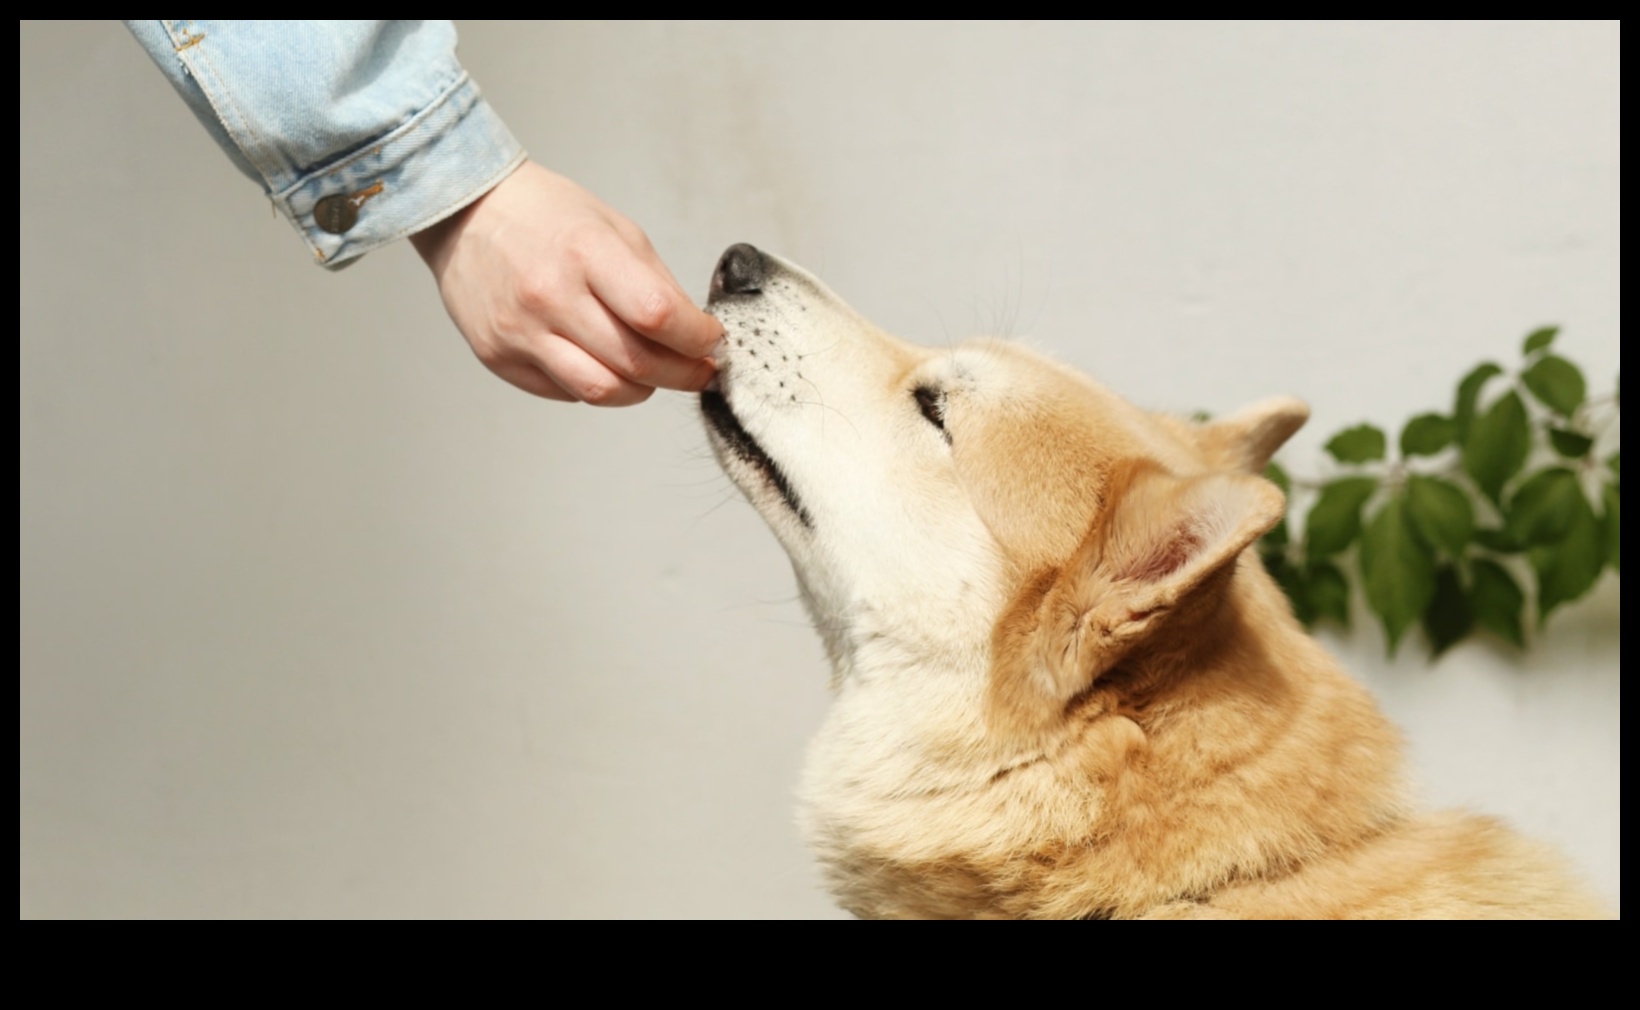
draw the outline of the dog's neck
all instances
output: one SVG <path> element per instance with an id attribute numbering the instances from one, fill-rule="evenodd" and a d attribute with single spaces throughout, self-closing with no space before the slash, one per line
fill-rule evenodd
<path id="1" fill-rule="evenodd" d="M 1007 753 L 996 750 L 994 727 L 924 732 L 915 725 L 933 699 L 889 694 L 894 678 L 918 675 L 905 669 L 864 671 L 862 693 L 879 683 L 885 695 L 852 705 L 848 687 L 811 753 L 805 788 L 805 824 L 846 907 L 873 916 L 1131 917 L 1171 902 L 1200 900 L 1231 883 L 1283 875 L 1313 856 L 1369 836 L 1401 815 L 1398 739 L 1369 697 L 1294 621 L 1279 590 L 1254 560 L 1244 558 L 1212 608 L 1178 615 L 1188 626 L 1173 629 L 1168 650 L 1138 648 L 1070 704 L 1056 728 Z M 952 671 L 947 688 L 972 690 L 972 671 Z M 907 796 L 928 798 L 918 817 L 906 817 Z"/>

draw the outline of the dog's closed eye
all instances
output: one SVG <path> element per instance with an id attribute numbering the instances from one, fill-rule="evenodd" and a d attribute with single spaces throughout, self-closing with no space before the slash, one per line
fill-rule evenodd
<path id="1" fill-rule="evenodd" d="M 941 432 L 948 444 L 951 440 L 950 433 L 946 430 L 945 421 L 946 396 L 943 392 L 931 386 L 919 386 L 913 391 L 913 395 L 924 418 Z"/>

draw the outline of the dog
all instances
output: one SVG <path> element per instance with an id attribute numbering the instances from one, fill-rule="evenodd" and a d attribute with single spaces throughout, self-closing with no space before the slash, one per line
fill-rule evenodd
<path id="1" fill-rule="evenodd" d="M 1406 802 L 1398 736 L 1367 693 L 1305 632 L 1250 546 L 1283 517 L 1284 495 L 1262 475 L 1271 456 L 1308 418 L 1307 406 L 1291 398 L 1269 399 L 1207 424 L 1143 412 L 1081 374 L 1009 342 L 982 340 L 945 350 L 913 346 L 876 328 L 805 271 L 742 243 L 724 253 L 713 274 L 707 308 L 725 327 L 717 380 L 699 398 L 712 451 L 791 556 L 802 598 L 833 666 L 834 705 L 808 753 L 800 791 L 800 824 L 839 903 L 858 916 L 879 918 L 1456 918 L 1607 917 L 1607 913 L 1552 853 L 1482 815 L 1416 812 Z"/>

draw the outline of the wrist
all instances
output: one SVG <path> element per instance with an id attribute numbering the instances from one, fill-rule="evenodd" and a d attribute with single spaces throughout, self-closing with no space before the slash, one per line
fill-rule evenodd
<path id="1" fill-rule="evenodd" d="M 409 236 L 409 241 L 426 264 L 437 273 L 446 257 L 446 252 L 459 225 L 473 205 L 467 207 L 443 219 L 424 229 Z"/>

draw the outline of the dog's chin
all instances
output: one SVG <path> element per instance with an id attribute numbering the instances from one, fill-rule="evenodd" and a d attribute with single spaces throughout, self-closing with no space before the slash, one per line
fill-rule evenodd
<path id="1" fill-rule="evenodd" d="M 739 421 L 715 377 L 713 384 L 700 394 L 700 403 L 710 439 L 724 469 L 748 495 L 760 509 L 767 509 L 770 498 L 777 503 L 773 506 L 793 518 L 806 530 L 813 530 L 813 521 L 784 472 Z"/>

